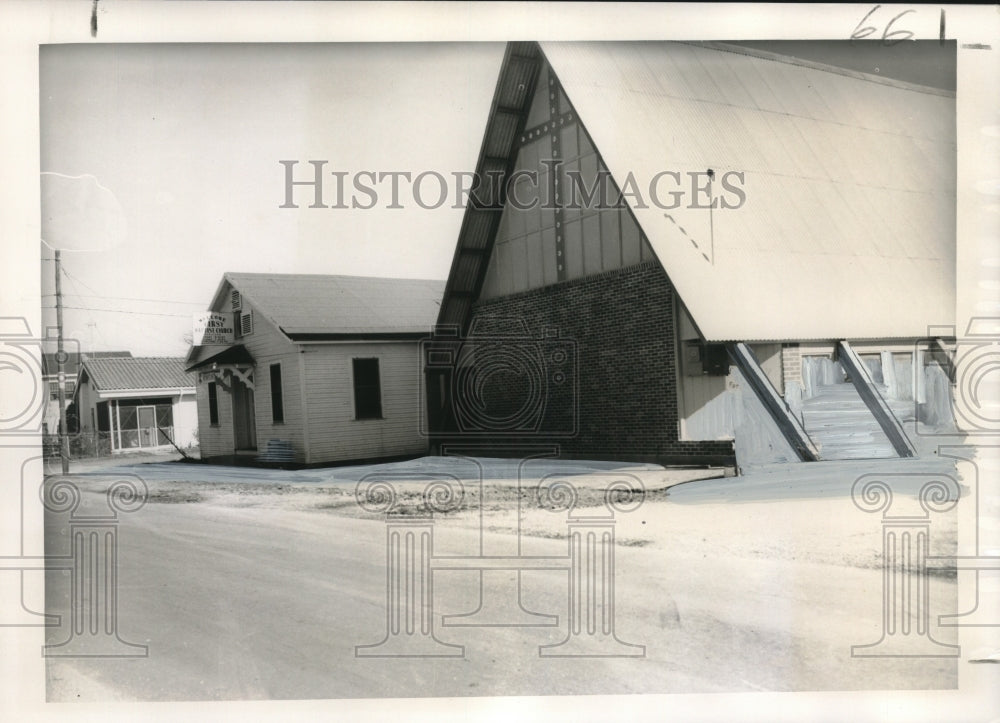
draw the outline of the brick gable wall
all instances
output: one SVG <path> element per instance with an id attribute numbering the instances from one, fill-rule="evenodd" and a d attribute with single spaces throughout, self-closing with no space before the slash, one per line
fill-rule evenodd
<path id="1" fill-rule="evenodd" d="M 673 290 L 666 275 L 655 261 L 476 303 L 472 327 L 477 334 L 507 334 L 523 325 L 531 339 L 542 339 L 546 330 L 557 330 L 560 342 L 571 341 L 577 357 L 576 434 L 571 436 L 557 434 L 568 429 L 565 405 L 573 403 L 566 388 L 554 389 L 547 400 L 551 406 L 537 433 L 516 438 L 496 438 L 500 443 L 559 443 L 565 457 L 687 463 L 718 462 L 733 459 L 732 443 L 724 441 L 696 442 L 678 440 L 678 415 Z M 482 443 L 487 453 L 487 440 L 464 439 L 460 437 L 440 441 Z M 545 384 L 552 384 L 551 364 Z M 510 392 L 522 400 L 523 389 Z M 541 349 L 553 345 L 542 340 Z"/>

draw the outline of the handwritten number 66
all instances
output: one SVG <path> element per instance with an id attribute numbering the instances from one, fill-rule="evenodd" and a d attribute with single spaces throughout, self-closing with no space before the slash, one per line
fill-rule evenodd
<path id="1" fill-rule="evenodd" d="M 915 12 L 915 10 L 911 9 L 902 12 L 891 19 L 885 26 L 882 36 L 882 42 L 886 45 L 892 45 L 912 38 L 914 33 L 907 30 L 891 30 L 894 23 L 906 14 Z M 855 29 L 851 36 L 851 41 L 864 38 L 878 31 L 875 26 L 861 27 L 882 5 L 876 5 L 864 16 Z"/>

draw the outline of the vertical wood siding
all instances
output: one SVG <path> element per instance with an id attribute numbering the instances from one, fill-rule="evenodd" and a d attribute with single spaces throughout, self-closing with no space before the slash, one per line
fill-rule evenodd
<path id="1" fill-rule="evenodd" d="M 528 118 L 528 127 L 551 119 L 553 131 L 535 134 L 534 140 L 524 142 L 517 152 L 515 171 L 517 180 L 512 190 L 513 204 L 509 199 L 505 206 L 481 292 L 481 299 L 485 300 L 553 285 L 562 280 L 571 280 L 616 270 L 656 259 L 646 238 L 628 210 L 616 204 L 619 191 L 600 158 L 589 136 L 577 119 L 561 118 L 558 135 L 554 116 L 571 110 L 563 93 L 559 91 L 559 106 L 547 96 L 557 88 L 550 87 L 548 67 L 543 67 Z M 557 165 L 559 194 L 551 183 L 551 169 Z M 606 177 L 606 193 L 596 191 L 601 176 Z M 562 221 L 557 220 L 556 205 L 560 208 Z M 525 173 L 536 173 L 537 178 L 529 178 Z M 556 250 L 562 243 L 566 254 Z M 561 273 L 558 264 L 565 264 Z M 588 201 L 591 191 L 596 194 Z"/>

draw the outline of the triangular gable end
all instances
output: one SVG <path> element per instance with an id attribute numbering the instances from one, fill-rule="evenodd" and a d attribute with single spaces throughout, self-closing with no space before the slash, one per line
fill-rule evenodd
<path id="1" fill-rule="evenodd" d="M 639 260 L 657 259 L 702 337 L 710 341 L 899 338 L 921 338 L 929 325 L 953 324 L 955 292 L 955 155 L 954 94 L 895 82 L 723 44 L 650 43 L 511 43 L 506 52 L 477 167 L 482 184 L 476 196 L 495 203 L 468 204 L 438 322 L 467 328 L 475 300 L 530 289 L 593 273 L 635 260 L 635 236 L 643 236 Z M 507 191 L 520 198 L 532 179 L 510 184 L 515 172 L 539 170 L 535 191 L 548 194 L 545 162 L 562 161 L 561 171 L 577 170 L 585 184 L 605 167 L 620 185 L 636 178 L 638 189 L 628 188 L 617 222 L 612 214 L 513 213 Z M 660 202 L 675 190 L 686 194 L 674 208 L 652 202 L 651 183 L 666 172 L 681 175 L 680 184 L 660 183 Z M 728 201 L 726 208 L 705 206 L 705 185 L 713 202 Z M 566 129 L 572 112 L 576 133 Z M 847 159 L 842 149 L 857 149 Z"/>
<path id="2" fill-rule="evenodd" d="M 285 332 L 269 314 L 254 299 L 247 295 L 234 284 L 229 272 L 225 272 L 206 311 L 234 315 L 234 326 L 241 323 L 240 314 L 244 311 L 252 307 L 255 311 L 251 324 L 267 323 L 274 327 L 288 342 L 292 343 Z M 191 345 L 184 359 L 185 368 L 189 371 L 215 355 L 237 343 L 242 334 L 237 334 L 232 344 Z"/>
<path id="3" fill-rule="evenodd" d="M 467 207 L 438 323 L 467 328 L 475 300 L 525 291 L 657 259 L 627 204 L 620 201 L 619 190 L 552 69 L 535 43 L 511 43 L 506 50 L 476 172 L 480 183 Z"/>

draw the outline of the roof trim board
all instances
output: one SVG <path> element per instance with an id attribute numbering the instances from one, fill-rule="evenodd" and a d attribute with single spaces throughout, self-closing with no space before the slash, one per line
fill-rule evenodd
<path id="1" fill-rule="evenodd" d="M 189 372 L 200 368 L 211 363 L 222 364 L 254 364 L 254 359 L 245 346 L 241 344 L 231 346 L 225 345 L 212 345 L 216 352 L 194 364 L 186 367 Z M 211 347 L 206 346 L 198 347 L 203 350 Z"/>
<path id="2" fill-rule="evenodd" d="M 471 197 L 466 207 L 440 309 L 437 324 L 458 326 L 464 334 L 468 327 L 472 302 L 481 292 L 506 199 L 506 182 L 514 170 L 520 138 L 525 129 L 543 59 L 538 44 L 531 42 L 510 42 L 506 48 L 490 109 L 476 168 L 477 178 L 486 178 L 486 161 L 498 156 L 495 145 L 504 146 L 506 160 L 497 204 L 477 208 Z M 504 129 L 495 120 L 500 112 L 509 115 L 512 110 L 519 110 L 514 130 L 506 141 L 498 137 Z M 482 233 L 484 223 L 486 239 L 482 246 L 474 243 L 476 234 Z M 462 259 L 470 256 L 475 260 L 460 274 Z M 514 62 L 519 62 L 528 67 L 515 70 Z M 512 95 L 520 98 L 520 102 L 510 100 Z"/>
<path id="3" fill-rule="evenodd" d="M 367 333 L 363 332 L 355 333 L 298 332 L 290 333 L 284 332 L 294 342 L 300 342 L 304 343 L 329 341 L 334 342 L 345 342 L 368 341 L 376 342 L 385 341 L 416 341 L 429 337 L 427 332 L 385 332 Z"/>
<path id="4" fill-rule="evenodd" d="M 714 41 L 678 41 L 686 44 L 699 46 L 742 55 L 775 61 L 790 65 L 815 69 L 898 88 L 947 97 L 956 98 L 955 92 L 863 72 L 822 63 L 802 58 L 795 57 L 730 43 Z"/>

